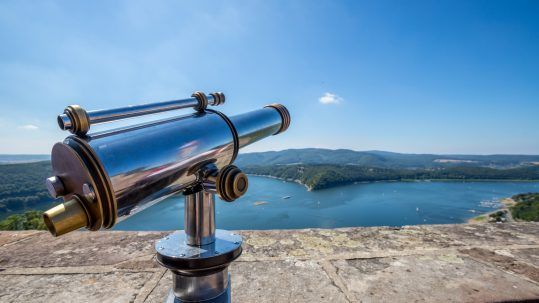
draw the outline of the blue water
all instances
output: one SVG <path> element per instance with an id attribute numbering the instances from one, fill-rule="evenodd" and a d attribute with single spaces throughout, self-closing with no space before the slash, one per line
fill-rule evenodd
<path id="1" fill-rule="evenodd" d="M 293 183 L 267 178 L 250 176 L 249 191 L 245 196 L 232 203 L 216 201 L 216 219 L 218 228 L 227 229 L 289 229 L 314 227 L 323 228 L 361 226 L 400 226 L 405 225 L 461 223 L 474 216 L 494 210 L 500 206 L 499 199 L 511 196 L 515 194 L 534 191 L 539 193 L 539 182 L 388 182 L 357 184 L 310 192 L 303 186 Z M 170 230 L 183 228 L 183 199 L 181 195 L 170 198 L 123 221 L 116 225 L 116 230 Z M 255 206 L 258 201 L 268 202 L 266 204 Z M 290 195 L 289 199 L 282 198 Z"/>

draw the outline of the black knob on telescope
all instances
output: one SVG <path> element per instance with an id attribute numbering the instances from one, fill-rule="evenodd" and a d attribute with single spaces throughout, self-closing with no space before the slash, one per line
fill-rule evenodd
<path id="1" fill-rule="evenodd" d="M 219 197 L 223 200 L 229 202 L 233 201 L 244 195 L 248 188 L 248 178 L 240 169 L 233 165 L 228 165 L 221 169 L 216 179 L 216 190 Z"/>

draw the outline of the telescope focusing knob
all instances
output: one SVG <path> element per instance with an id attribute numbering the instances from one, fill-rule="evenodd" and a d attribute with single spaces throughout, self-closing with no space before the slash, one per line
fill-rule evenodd
<path id="1" fill-rule="evenodd" d="M 231 202 L 235 200 L 244 195 L 248 188 L 248 178 L 240 169 L 233 165 L 228 165 L 221 169 L 216 179 L 216 191 L 219 197 L 224 201 Z"/>

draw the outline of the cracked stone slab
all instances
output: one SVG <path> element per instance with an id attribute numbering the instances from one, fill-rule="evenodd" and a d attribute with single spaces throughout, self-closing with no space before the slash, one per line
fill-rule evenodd
<path id="1" fill-rule="evenodd" d="M 517 223 L 491 224 L 471 224 L 449 225 L 437 225 L 436 230 L 440 233 L 444 234 L 453 241 L 461 245 L 474 246 L 485 246 L 496 245 L 502 243 L 505 245 L 537 245 L 539 240 L 539 223 L 529 222 L 525 224 Z M 427 228 L 433 228 L 436 226 L 430 226 Z"/>
<path id="2" fill-rule="evenodd" d="M 146 281 L 151 277 L 152 273 L 118 273 L 94 274 L 45 275 L 31 276 L 33 275 L 0 275 L 0 284 L 3 288 L 0 292 L 0 302 L 6 303 L 13 302 L 76 302 L 80 303 L 93 302 L 107 303 L 120 302 L 133 302 Z"/>
<path id="3" fill-rule="evenodd" d="M 510 254 L 514 256 L 516 258 L 520 260 L 528 263 L 535 266 L 535 267 L 539 268 L 539 248 L 527 248 L 529 249 L 510 250 Z"/>
<path id="4" fill-rule="evenodd" d="M 259 303 L 272 302 L 348 302 L 345 296 L 333 283 L 320 264 L 314 261 L 287 261 L 234 262 L 230 268 L 232 288 L 231 296 L 232 302 L 255 302 Z M 148 297 L 146 302 L 161 303 L 166 296 L 172 284 L 170 272 L 167 272 L 152 293 Z"/>
<path id="5" fill-rule="evenodd" d="M 2 246 L 6 244 L 15 242 L 23 239 L 36 234 L 40 234 L 40 232 L 38 231 L 18 231 L 14 232 L 6 232 L 0 233 L 0 246 Z"/>
<path id="6" fill-rule="evenodd" d="M 528 278 L 536 282 L 539 282 L 539 268 L 533 266 L 521 261 L 517 260 L 513 254 L 509 251 L 501 249 L 493 251 L 488 250 L 479 248 L 471 248 L 473 249 L 461 250 L 459 251 L 481 262 L 485 262 L 493 265 L 505 271 L 515 273 Z"/>
<path id="7" fill-rule="evenodd" d="M 156 240 L 164 236 L 167 232 L 122 232 L 109 231 L 105 232 L 74 232 L 61 237 L 55 238 L 44 232 L 27 240 L 0 247 L 0 268 L 17 267 L 45 267 L 78 266 L 109 265 L 140 257 L 147 256 L 154 254 L 153 246 Z"/>
<path id="8" fill-rule="evenodd" d="M 366 302 L 496 302 L 526 300 L 531 300 L 539 298 L 539 285 L 486 265 L 464 256 L 448 253 L 450 254 L 438 254 L 385 258 L 344 260 L 332 261 L 338 273 L 343 279 L 348 290 L 354 294 L 357 301 Z"/>

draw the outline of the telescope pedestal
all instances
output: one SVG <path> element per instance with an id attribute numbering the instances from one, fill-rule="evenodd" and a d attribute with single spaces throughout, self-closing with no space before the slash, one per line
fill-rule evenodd
<path id="1" fill-rule="evenodd" d="M 241 246 L 242 242 L 241 236 L 228 231 L 215 229 L 214 220 L 214 194 L 203 191 L 185 193 L 185 230 L 177 231 L 157 241 L 155 245 L 157 260 L 161 265 L 172 271 L 173 285 L 165 302 L 169 303 L 192 302 L 219 303 L 230 302 L 230 276 L 228 272 L 228 265 L 241 255 L 242 250 Z"/>

